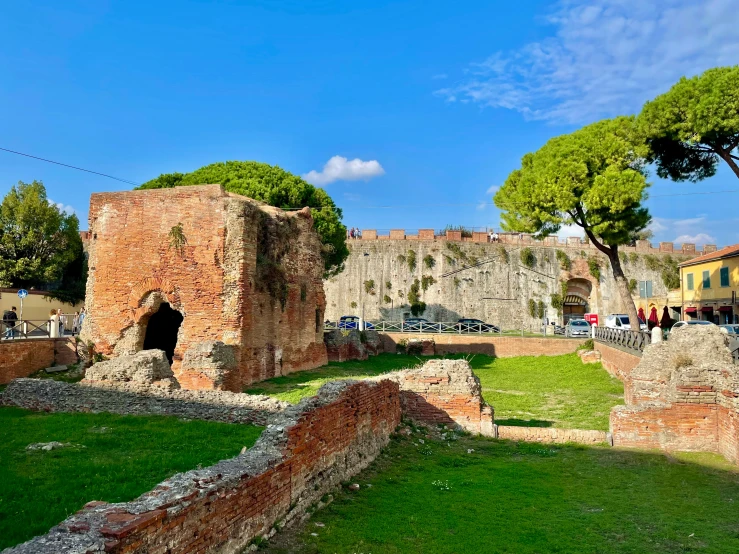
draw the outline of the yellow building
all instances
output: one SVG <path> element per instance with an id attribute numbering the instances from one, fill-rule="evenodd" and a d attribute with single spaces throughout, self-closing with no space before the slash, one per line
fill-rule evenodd
<path id="1" fill-rule="evenodd" d="M 739 245 L 733 245 L 714 252 L 700 256 L 680 264 L 680 268 L 682 303 L 682 320 L 700 319 L 720 324 L 739 322 L 739 306 L 737 306 L 737 290 L 739 290 Z"/>
<path id="2" fill-rule="evenodd" d="M 67 327 L 71 329 L 70 325 L 73 319 L 74 314 L 81 309 L 84 303 L 73 305 L 56 300 L 50 298 L 46 292 L 41 291 L 29 290 L 29 294 L 23 301 L 23 307 L 22 319 L 31 322 L 35 325 L 41 325 L 41 323 L 49 319 L 50 309 L 62 309 L 63 314 L 69 316 L 64 320 L 68 322 Z M 21 303 L 17 293 L 17 289 L 0 289 L 0 319 L 6 310 L 11 310 L 12 307 L 16 307 L 18 318 L 21 319 Z"/>

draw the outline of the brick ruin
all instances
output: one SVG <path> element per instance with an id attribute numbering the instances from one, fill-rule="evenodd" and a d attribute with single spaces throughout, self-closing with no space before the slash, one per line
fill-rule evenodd
<path id="1" fill-rule="evenodd" d="M 186 389 L 215 389 L 236 391 L 253 382 L 326 364 L 327 357 L 323 339 L 324 294 L 322 282 L 323 264 L 319 236 L 314 232 L 310 209 L 289 213 L 226 191 L 218 184 L 168 189 L 92 194 L 90 210 L 89 273 L 86 300 L 87 312 L 82 339 L 94 343 L 95 351 L 110 357 L 129 355 L 144 349 L 156 348 L 166 351 L 179 384 Z"/>
<path id="2" fill-rule="evenodd" d="M 733 363 L 728 337 L 715 326 L 698 326 L 675 329 L 667 341 L 652 345 L 644 351 L 640 363 L 629 372 L 622 373 L 621 377 L 624 381 L 626 406 L 616 406 L 610 414 L 614 445 L 643 448 L 657 448 L 669 451 L 703 451 L 720 453 L 733 463 L 739 463 L 739 366 Z"/>

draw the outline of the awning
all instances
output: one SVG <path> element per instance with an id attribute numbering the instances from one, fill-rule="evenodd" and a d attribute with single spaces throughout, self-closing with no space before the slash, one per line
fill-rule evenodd
<path id="1" fill-rule="evenodd" d="M 564 304 L 569 305 L 586 305 L 586 301 L 580 297 L 576 295 L 571 294 L 567 294 L 564 300 Z"/>
<path id="2" fill-rule="evenodd" d="M 701 312 L 705 313 L 710 312 L 714 312 L 713 307 L 701 307 Z"/>
<path id="3" fill-rule="evenodd" d="M 686 306 L 685 311 L 686 314 L 697 313 L 697 308 L 693 307 L 687 307 Z"/>
<path id="4" fill-rule="evenodd" d="M 721 306 L 719 309 L 720 312 L 732 312 L 733 310 L 732 306 Z"/>

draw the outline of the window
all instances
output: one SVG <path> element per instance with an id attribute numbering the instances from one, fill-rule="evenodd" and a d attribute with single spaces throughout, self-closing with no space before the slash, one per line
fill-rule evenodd
<path id="1" fill-rule="evenodd" d="M 727 267 L 723 267 L 721 268 L 720 269 L 720 286 L 723 287 L 729 287 L 730 285 L 729 274 L 729 268 Z"/>
<path id="2" fill-rule="evenodd" d="M 688 273 L 687 276 L 687 290 L 694 290 L 694 278 L 693 273 Z"/>
<path id="3" fill-rule="evenodd" d="M 707 270 L 702 272 L 702 285 L 704 289 L 710 289 L 711 287 L 710 275 L 710 271 Z"/>
<path id="4" fill-rule="evenodd" d="M 639 294 L 640 298 L 652 298 L 652 281 L 639 281 Z"/>

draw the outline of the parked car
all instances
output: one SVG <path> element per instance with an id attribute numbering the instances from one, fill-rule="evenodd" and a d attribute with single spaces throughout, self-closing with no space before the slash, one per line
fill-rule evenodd
<path id="1" fill-rule="evenodd" d="M 674 324 L 671 329 L 676 329 L 682 327 L 692 326 L 697 325 L 713 325 L 715 324 L 709 321 L 699 320 L 692 320 L 688 321 L 679 321 Z"/>
<path id="2" fill-rule="evenodd" d="M 357 316 L 341 316 L 337 326 L 340 329 L 359 329 L 359 324 L 360 318 Z M 375 328 L 373 324 L 365 321 L 365 329 L 373 329 Z"/>
<path id="3" fill-rule="evenodd" d="M 412 317 L 404 320 L 402 324 L 402 329 L 405 330 L 417 331 L 421 330 L 432 329 L 434 324 L 423 318 Z"/>
<path id="4" fill-rule="evenodd" d="M 606 317 L 605 322 L 605 327 L 610 328 L 623 329 L 630 330 L 631 328 L 628 315 L 624 314 L 611 314 Z M 640 330 L 647 330 L 647 326 L 644 321 L 640 320 Z"/>
<path id="5" fill-rule="evenodd" d="M 458 320 L 457 326 L 461 333 L 488 332 L 499 333 L 500 329 L 496 326 L 492 324 L 486 323 L 478 319 L 463 318 Z"/>
<path id="6" fill-rule="evenodd" d="M 572 319 L 567 322 L 565 329 L 565 333 L 564 333 L 566 337 L 580 337 L 584 336 L 586 337 L 590 336 L 591 332 L 591 326 L 586 320 L 582 319 Z"/>
<path id="7" fill-rule="evenodd" d="M 721 329 L 729 334 L 735 335 L 739 335 L 739 325 L 735 324 L 724 324 L 719 326 Z"/>

